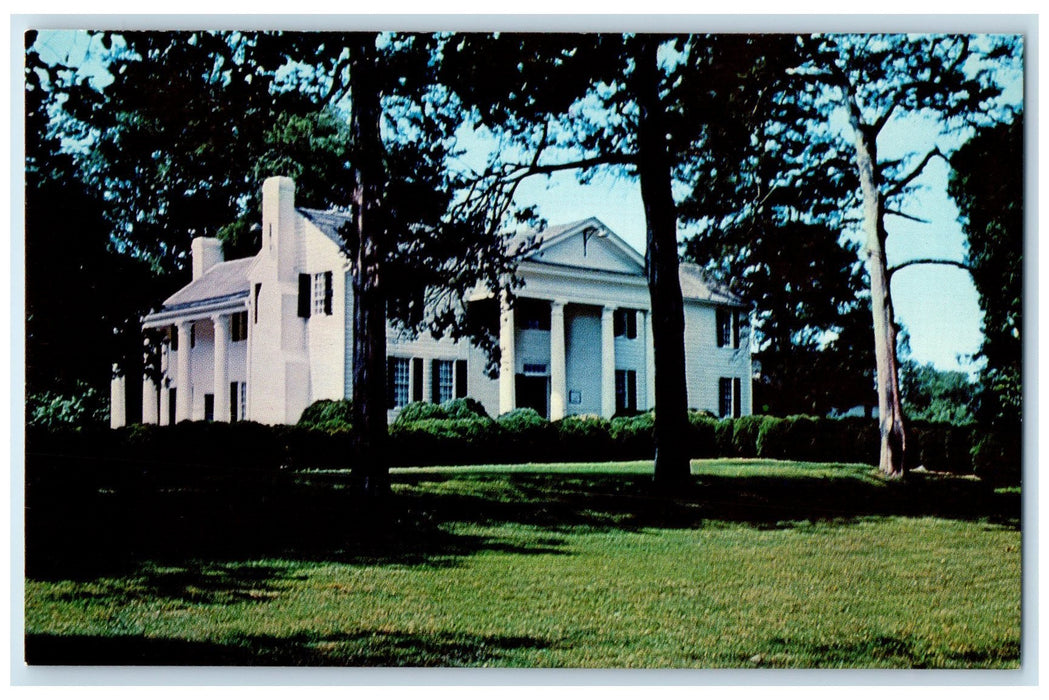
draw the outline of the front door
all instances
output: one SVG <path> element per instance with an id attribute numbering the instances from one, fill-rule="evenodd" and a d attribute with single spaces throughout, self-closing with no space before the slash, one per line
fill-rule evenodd
<path id="1" fill-rule="evenodd" d="M 532 376 L 519 374 L 516 378 L 516 400 L 518 408 L 533 408 L 542 416 L 548 418 L 548 394 L 549 378 L 545 376 Z"/>

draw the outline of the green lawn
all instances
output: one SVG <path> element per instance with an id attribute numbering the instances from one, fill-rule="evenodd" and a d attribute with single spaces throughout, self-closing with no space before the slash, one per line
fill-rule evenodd
<path id="1" fill-rule="evenodd" d="M 77 529 L 45 524 L 46 503 L 28 503 L 42 512 L 27 522 L 26 653 L 36 663 L 131 663 L 444 666 L 619 667 L 1017 668 L 1020 660 L 1020 539 L 1017 493 L 993 492 L 974 480 L 931 478 L 886 483 L 864 466 L 720 460 L 694 463 L 695 486 L 668 499 L 650 488 L 651 463 L 405 469 L 394 472 L 394 498 L 381 518 L 354 516 L 346 507 L 344 472 L 296 474 L 270 492 L 236 500 L 225 494 L 101 494 L 82 508 Z"/>

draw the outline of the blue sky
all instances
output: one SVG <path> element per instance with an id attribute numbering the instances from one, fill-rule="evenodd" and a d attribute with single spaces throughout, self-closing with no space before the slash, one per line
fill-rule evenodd
<path id="1" fill-rule="evenodd" d="M 909 332 L 913 359 L 942 369 L 972 371 L 975 367 L 970 357 L 978 351 L 982 338 L 980 326 L 982 316 L 971 280 L 965 271 L 947 266 L 914 266 L 895 274 L 892 288 L 897 316 Z M 536 204 L 539 212 L 551 225 L 596 216 L 642 253 L 644 251 L 645 223 L 639 188 L 636 181 L 598 174 L 588 185 L 580 185 L 573 173 L 560 173 L 552 176 L 533 178 L 522 183 L 517 194 L 518 204 Z M 890 232 L 887 250 L 890 265 L 912 258 L 947 258 L 962 261 L 965 251 L 965 238 L 958 221 L 958 211 L 946 193 L 948 166 L 940 159 L 932 161 L 918 182 L 923 186 L 906 209 L 930 222 L 923 224 L 892 217 L 886 222 Z M 925 152 L 935 143 L 948 152 L 962 142 L 958 136 L 943 136 L 937 123 L 915 118 L 898 118 L 887 126 L 878 142 L 882 158 L 892 158 L 907 152 Z M 46 38 L 45 59 L 63 60 L 78 64 L 84 61 L 88 46 L 86 35 L 76 32 L 60 32 Z M 1022 102 L 1022 76 L 1014 75 L 1007 82 L 1006 102 L 1017 104 Z M 105 72 L 88 59 L 86 68 L 96 76 Z M 481 164 L 485 156 L 471 153 L 466 159 Z"/>

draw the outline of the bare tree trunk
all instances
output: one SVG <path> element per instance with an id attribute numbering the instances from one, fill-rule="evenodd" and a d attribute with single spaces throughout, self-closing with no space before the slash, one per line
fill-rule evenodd
<path id="1" fill-rule="evenodd" d="M 860 124 L 857 119 L 853 124 L 856 140 L 856 160 L 863 199 L 863 224 L 866 241 L 867 264 L 870 280 L 878 391 L 880 432 L 881 436 L 879 467 L 884 474 L 895 477 L 902 476 L 905 450 L 905 432 L 899 388 L 896 330 L 884 244 L 885 238 L 882 222 L 882 207 L 879 178 L 877 168 L 876 134 L 873 128 Z"/>
<path id="2" fill-rule="evenodd" d="M 388 465 L 386 461 L 387 423 L 386 388 L 386 304 L 381 272 L 385 256 L 386 233 L 382 210 L 385 177 L 383 144 L 380 135 L 381 106 L 377 78 L 375 36 L 371 34 L 351 35 L 350 46 L 352 104 L 351 127 L 354 149 L 355 188 L 353 205 L 358 239 L 353 270 L 354 309 L 353 314 L 353 410 L 356 447 L 353 466 L 354 482 L 366 498 L 382 497 L 389 491 Z"/>
<path id="3" fill-rule="evenodd" d="M 657 411 L 654 428 L 655 454 L 654 478 L 659 487 L 670 488 L 689 482 L 690 466 L 685 444 L 688 426 L 684 344 L 684 310 L 679 276 L 676 209 L 672 193 L 670 156 L 667 150 L 664 109 L 659 96 L 659 73 L 657 61 L 658 38 L 639 34 L 635 39 L 634 89 L 640 109 L 638 132 L 638 173 L 646 220 L 646 269 L 651 302 L 655 369 L 655 400 Z"/>

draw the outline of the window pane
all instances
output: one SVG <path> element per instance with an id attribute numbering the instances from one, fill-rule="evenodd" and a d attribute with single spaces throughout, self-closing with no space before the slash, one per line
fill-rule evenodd
<path id="1" fill-rule="evenodd" d="M 410 363 L 407 358 L 392 358 L 394 369 L 393 375 L 394 383 L 393 390 L 394 406 L 399 408 L 408 404 L 409 400 L 409 389 Z"/>
<path id="2" fill-rule="evenodd" d="M 444 402 L 453 399 L 454 388 L 453 365 L 452 361 L 439 361 L 437 365 L 438 371 L 439 401 Z"/>

